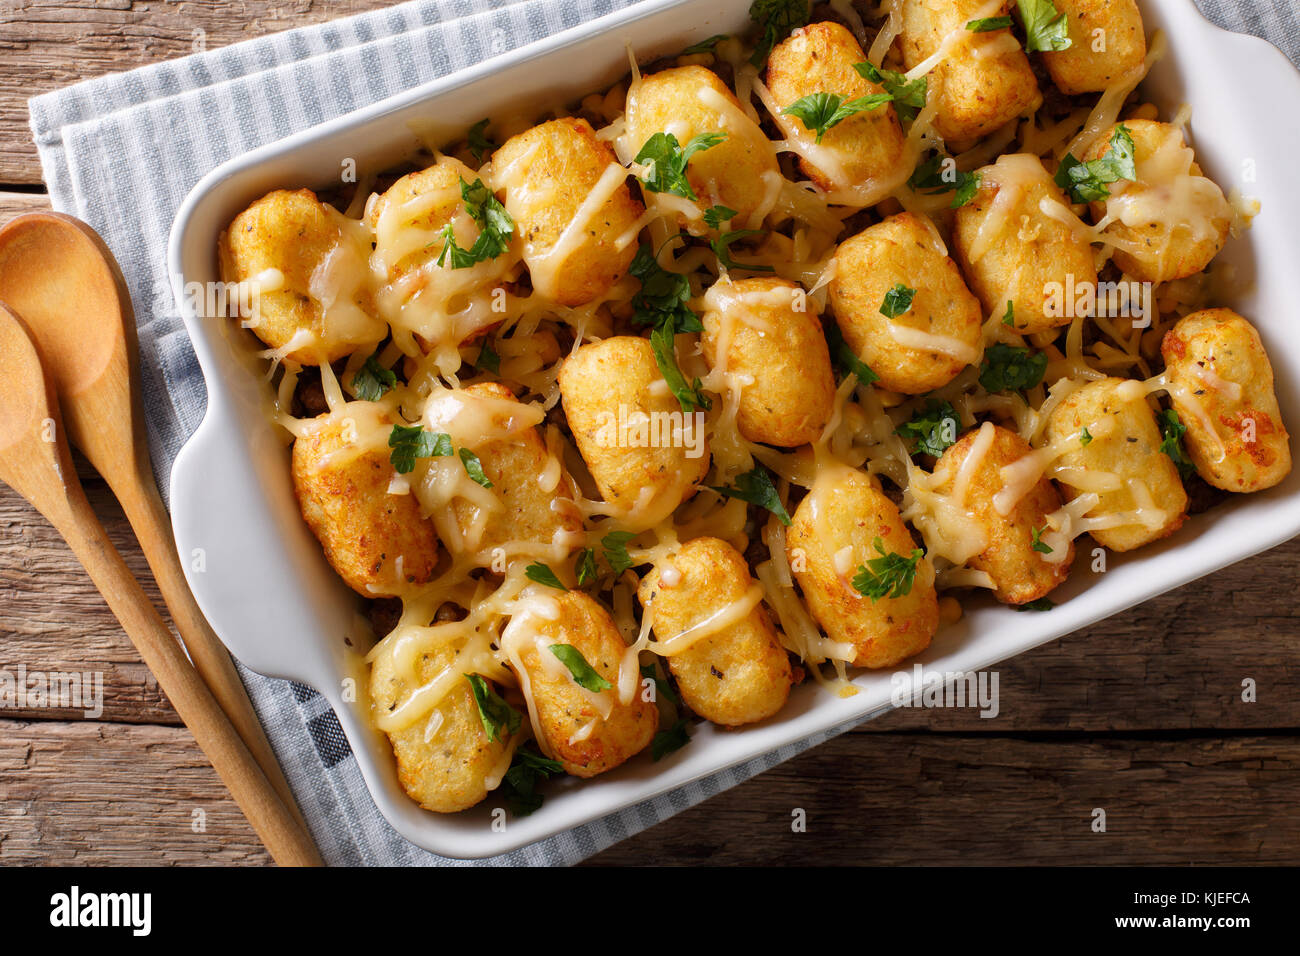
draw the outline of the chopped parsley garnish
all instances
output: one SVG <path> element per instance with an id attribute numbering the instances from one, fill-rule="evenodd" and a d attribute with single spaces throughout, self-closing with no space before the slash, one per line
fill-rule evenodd
<path id="1" fill-rule="evenodd" d="M 704 212 L 703 217 L 706 223 L 710 228 L 717 229 L 738 215 L 737 211 L 728 207 L 720 205 L 714 205 Z"/>
<path id="2" fill-rule="evenodd" d="M 1157 418 L 1163 438 L 1159 450 L 1169 456 L 1177 467 L 1180 476 L 1185 479 L 1195 473 L 1195 467 L 1185 452 L 1182 439 L 1187 429 L 1181 422 L 1178 412 L 1170 408 L 1160 412 Z"/>
<path id="3" fill-rule="evenodd" d="M 490 140 L 485 135 L 489 121 L 486 117 L 470 127 L 467 134 L 468 148 L 480 164 L 486 155 L 492 152 L 497 148 L 497 144 Z"/>
<path id="4" fill-rule="evenodd" d="M 688 55 L 709 52 L 722 40 L 727 38 L 729 34 L 718 34 L 689 46 L 682 51 L 682 55 Z"/>
<path id="5" fill-rule="evenodd" d="M 1032 549 L 1037 552 L 1045 554 L 1053 553 L 1053 548 L 1042 541 L 1040 536 L 1047 530 L 1046 526 L 1042 528 L 1031 528 Z"/>
<path id="6" fill-rule="evenodd" d="M 613 685 L 596 671 L 577 648 L 569 644 L 560 643 L 550 645 L 549 649 L 565 666 L 570 672 L 575 682 L 582 688 L 595 693 L 611 688 Z"/>
<path id="7" fill-rule="evenodd" d="M 578 586 L 583 587 L 588 583 L 595 580 L 598 575 L 594 550 L 590 548 L 583 548 L 575 561 L 574 571 Z"/>
<path id="8" fill-rule="evenodd" d="M 754 0 L 749 9 L 749 16 L 761 29 L 761 34 L 749 62 L 756 67 L 761 66 L 775 45 L 796 28 L 807 25 L 810 13 L 809 0 Z"/>
<path id="9" fill-rule="evenodd" d="M 1023 604 L 1015 605 L 1011 605 L 1014 611 L 1034 611 L 1036 612 L 1049 611 L 1055 607 L 1054 603 L 1049 599 L 1044 597 Z"/>
<path id="10" fill-rule="evenodd" d="M 1014 308 L 1012 300 L 1008 300 L 1006 312 L 1004 314 L 1001 321 L 1003 325 L 1014 328 Z"/>
<path id="11" fill-rule="evenodd" d="M 688 413 L 700 408 L 711 409 L 711 402 L 704 393 L 701 379 L 697 377 L 689 385 L 677 362 L 675 354 L 675 338 L 676 330 L 668 326 L 663 326 L 651 332 L 650 341 L 657 365 L 670 390 L 678 400 L 683 412 Z"/>
<path id="12" fill-rule="evenodd" d="M 1033 352 L 1027 348 L 1019 348 L 997 343 L 988 348 L 980 368 L 979 383 L 989 392 L 996 392 L 1022 390 L 1034 387 L 1040 383 L 1046 370 L 1048 359 L 1045 352 Z"/>
<path id="13" fill-rule="evenodd" d="M 869 385 L 879 380 L 879 376 L 850 349 L 835 321 L 831 320 L 823 323 L 831 359 L 848 373 L 856 375 L 861 385 Z"/>
<path id="14" fill-rule="evenodd" d="M 649 138 L 635 157 L 635 163 L 646 167 L 646 174 L 641 181 L 650 192 L 675 194 L 693 201 L 697 198 L 686 177 L 686 167 L 691 157 L 697 152 L 709 149 L 725 140 L 728 134 L 719 131 L 700 134 L 694 137 L 683 147 L 673 133 L 657 132 Z"/>
<path id="15" fill-rule="evenodd" d="M 352 376 L 351 389 L 356 398 L 363 401 L 378 401 L 397 381 L 395 373 L 381 364 L 378 360 L 381 349 L 377 348 L 375 352 L 367 358 L 365 362 Z"/>
<path id="16" fill-rule="evenodd" d="M 613 571 L 616 577 L 621 575 L 634 566 L 633 559 L 629 556 L 626 545 L 636 536 L 635 532 L 627 531 L 613 531 L 602 537 L 601 542 L 603 556 Z"/>
<path id="17" fill-rule="evenodd" d="M 651 742 L 651 753 L 653 761 L 657 761 L 670 754 L 680 749 L 689 743 L 690 737 L 687 731 L 687 722 L 684 718 L 678 720 L 670 729 L 657 732 Z"/>
<path id="18" fill-rule="evenodd" d="M 917 438 L 916 451 L 939 458 L 948 447 L 956 443 L 961 420 L 950 402 L 941 402 L 930 398 L 923 409 L 916 412 L 910 420 L 897 428 L 896 433 L 905 438 Z"/>
<path id="19" fill-rule="evenodd" d="M 499 374 L 500 368 L 500 357 L 489 341 L 485 341 L 481 348 L 478 356 L 475 361 L 475 366 L 481 370 L 490 372 L 494 374 Z"/>
<path id="20" fill-rule="evenodd" d="M 1134 142 L 1128 129 L 1121 123 L 1112 135 L 1107 152 L 1099 159 L 1083 162 L 1068 152 L 1062 160 L 1055 176 L 1055 181 L 1068 195 L 1073 203 L 1100 201 L 1110 196 L 1108 184 L 1123 180 L 1135 180 L 1137 175 L 1134 154 Z"/>
<path id="21" fill-rule="evenodd" d="M 667 680 L 658 676 L 656 665 L 652 663 L 641 666 L 640 671 L 643 678 L 653 681 L 657 698 L 661 696 L 676 706 L 680 706 L 681 702 L 671 685 Z"/>
<path id="22" fill-rule="evenodd" d="M 860 566 L 852 582 L 853 587 L 861 594 L 874 602 L 882 597 L 899 598 L 908 595 L 912 588 L 918 564 L 925 552 L 921 549 L 914 549 L 908 558 L 885 550 L 882 539 L 877 536 L 872 544 L 882 557 L 868 560 L 865 566 Z"/>
<path id="23" fill-rule="evenodd" d="M 845 119 L 860 112 L 874 110 L 894 99 L 890 93 L 872 94 L 846 101 L 836 93 L 818 92 L 801 97 L 781 112 L 785 115 L 791 115 L 799 119 L 808 130 L 816 134 L 816 142 L 820 144 L 825 133 Z"/>
<path id="24" fill-rule="evenodd" d="M 1082 428 L 1080 435 L 1080 440 L 1081 446 L 1086 447 L 1093 439 L 1093 437 L 1086 426 Z"/>
<path id="25" fill-rule="evenodd" d="M 1026 35 L 1025 49 L 1030 52 L 1058 52 L 1070 48 L 1072 44 L 1069 34 L 1068 20 L 1065 14 L 1059 12 L 1051 0 L 1016 0 L 1024 24 Z"/>
<path id="26" fill-rule="evenodd" d="M 490 489 L 494 484 L 488 479 L 483 470 L 481 462 L 477 455 L 469 449 L 462 447 L 459 451 L 459 456 L 466 471 L 470 478 L 482 487 Z"/>
<path id="27" fill-rule="evenodd" d="M 552 568 L 543 562 L 534 562 L 526 567 L 525 575 L 528 579 L 545 586 L 564 591 L 569 590 L 560 580 Z"/>
<path id="28" fill-rule="evenodd" d="M 752 470 L 738 476 L 734 487 L 724 486 L 711 486 L 713 490 L 726 497 L 738 499 L 762 507 L 776 515 L 783 525 L 789 526 L 791 522 L 790 516 L 782 504 L 770 474 L 763 465 L 757 463 Z"/>
<path id="29" fill-rule="evenodd" d="M 630 266 L 629 272 L 641 282 L 641 288 L 633 298 L 633 323 L 654 328 L 669 327 L 678 332 L 697 332 L 703 329 L 699 317 L 685 305 L 692 295 L 689 278 L 684 274 L 667 271 L 662 268 L 648 245 L 642 245 Z"/>
<path id="30" fill-rule="evenodd" d="M 413 471 L 417 458 L 441 457 L 452 454 L 452 441 L 448 434 L 430 432 L 418 426 L 394 425 L 388 440 L 389 447 L 393 449 L 390 455 L 390 462 L 399 474 L 406 474 Z"/>
<path id="31" fill-rule="evenodd" d="M 952 191 L 954 195 L 949 208 L 958 208 L 970 202 L 978 190 L 980 181 L 978 174 L 958 170 L 954 159 L 937 151 L 917 166 L 907 184 L 914 190 L 930 196 Z"/>
<path id="32" fill-rule="evenodd" d="M 763 234 L 764 230 L 755 230 L 747 229 L 727 232 L 709 242 L 721 265 L 730 270 L 735 269 L 762 272 L 775 272 L 774 267 L 770 265 L 741 263 L 733 260 L 730 254 L 730 245 L 737 240 L 745 237 Z"/>
<path id="33" fill-rule="evenodd" d="M 880 307 L 879 312 L 888 318 L 892 319 L 909 311 L 917 290 L 909 287 L 902 283 L 898 283 L 887 292 Z"/>
<path id="34" fill-rule="evenodd" d="M 530 750 L 520 749 L 515 751 L 511 767 L 503 778 L 501 790 L 513 815 L 518 817 L 530 815 L 543 805 L 544 796 L 536 791 L 537 782 L 563 772 L 562 764 Z"/>
<path id="35" fill-rule="evenodd" d="M 445 242 L 437 263 L 441 268 L 449 256 L 453 269 L 467 268 L 496 257 L 505 252 L 515 227 L 513 219 L 489 188 L 478 178 L 472 185 L 461 179 L 461 192 L 466 210 L 480 229 L 478 237 L 468 251 L 457 245 L 452 222 L 448 222 L 442 231 Z"/>
<path id="36" fill-rule="evenodd" d="M 923 76 L 909 81 L 903 73 L 879 68 L 868 61 L 854 64 L 854 69 L 864 78 L 882 87 L 891 97 L 896 111 L 901 121 L 910 123 L 925 105 L 927 93 L 927 77 Z"/>
<path id="37" fill-rule="evenodd" d="M 496 693 L 482 676 L 477 674 L 464 674 L 471 686 L 482 724 L 490 742 L 496 742 L 503 727 L 511 734 L 517 732 L 521 725 L 521 715 Z"/>
<path id="38" fill-rule="evenodd" d="M 1013 22 L 1009 15 L 975 19 L 968 22 L 965 26 L 966 30 L 979 33 L 988 32 L 1011 27 Z"/>

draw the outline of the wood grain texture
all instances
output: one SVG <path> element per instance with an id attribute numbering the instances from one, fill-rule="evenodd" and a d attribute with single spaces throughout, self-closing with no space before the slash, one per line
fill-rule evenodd
<path id="1" fill-rule="evenodd" d="M 33 96 L 106 73 L 123 71 L 287 29 L 305 26 L 391 5 L 391 0 L 241 0 L 237 3 L 208 0 L 130 2 L 126 0 L 0 0 L 0 60 L 7 65 L 0 72 L 0 184 L 33 184 L 41 182 L 41 172 L 29 125 L 27 100 Z"/>
<path id="2" fill-rule="evenodd" d="M 195 864 L 266 865 L 270 858 L 185 728 L 89 723 L 30 723 L 6 720 L 0 727 L 0 864 L 86 865 Z M 200 821 L 205 831 L 194 831 Z"/>

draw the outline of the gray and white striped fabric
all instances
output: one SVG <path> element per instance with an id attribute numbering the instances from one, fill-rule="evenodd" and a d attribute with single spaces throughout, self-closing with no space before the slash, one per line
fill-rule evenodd
<path id="1" fill-rule="evenodd" d="M 432 79 L 630 4 L 627 0 L 415 0 L 389 9 L 272 36 L 64 88 L 30 101 L 31 123 L 53 207 L 79 217 L 98 230 L 119 259 L 134 299 L 139 328 L 144 395 L 154 469 L 164 491 L 174 456 L 203 417 L 207 394 L 185 330 L 170 296 L 164 250 L 173 216 L 189 190 L 206 172 L 231 157 Z M 325 858 L 331 864 L 465 864 L 431 855 L 405 842 L 389 827 L 372 802 L 335 716 L 323 699 L 307 687 L 241 673 Z M 559 865 L 576 862 L 849 728 L 847 724 L 593 823 L 485 863 Z M 1219 25 L 1266 37 L 1300 60 L 1300 32 L 1291 0 L 1201 0 L 1201 6 Z"/>

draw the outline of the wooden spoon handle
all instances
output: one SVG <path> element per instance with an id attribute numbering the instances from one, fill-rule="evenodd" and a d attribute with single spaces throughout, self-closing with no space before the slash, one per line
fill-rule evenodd
<path id="1" fill-rule="evenodd" d="M 305 822 L 228 651 L 211 628 L 195 600 L 185 577 L 170 529 L 170 520 L 149 474 L 134 482 L 119 482 L 121 488 L 114 488 L 150 566 L 175 625 L 199 674 L 280 797 L 305 829 Z"/>
<path id="2" fill-rule="evenodd" d="M 232 725 L 113 546 L 77 484 L 68 488 L 66 513 L 50 516 L 93 580 L 156 679 L 271 854 L 279 865 L 304 866 L 321 865 L 321 860 L 308 834 L 278 795 Z"/>

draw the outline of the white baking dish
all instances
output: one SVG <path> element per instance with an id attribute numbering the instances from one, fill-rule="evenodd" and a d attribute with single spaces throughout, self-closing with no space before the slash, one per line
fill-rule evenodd
<path id="1" fill-rule="evenodd" d="M 287 449 L 265 416 L 268 388 L 248 337 L 233 321 L 203 321 L 186 307 L 185 283 L 217 281 L 217 235 L 239 210 L 271 188 L 336 185 L 342 157 L 355 158 L 359 169 L 384 170 L 417 148 L 413 127 L 427 135 L 431 125 L 451 139 L 484 115 L 570 101 L 614 81 L 627 70 L 626 43 L 643 59 L 670 53 L 712 34 L 743 29 L 750 0 L 650 0 L 239 157 L 211 172 L 195 187 L 178 214 L 170 239 L 169 269 L 209 390 L 207 415 L 174 464 L 171 501 L 177 543 L 183 556 L 202 548 L 206 570 L 188 576 L 200 605 L 233 654 L 255 671 L 308 684 L 323 694 L 336 712 L 379 809 L 404 837 L 439 854 L 464 858 L 491 856 L 536 841 L 812 734 L 889 708 L 890 673 L 860 674 L 857 696 L 842 700 L 808 684 L 797 689 L 785 710 L 769 722 L 735 733 L 700 725 L 689 746 L 656 764 L 641 758 L 593 781 L 556 781 L 542 810 L 495 831 L 490 825 L 491 798 L 474 810 L 449 817 L 423 811 L 400 791 L 389 746 L 357 703 L 344 700 L 348 677 L 364 682 L 359 653 L 346 640 L 355 631 L 356 599 L 334 574 L 301 518 L 291 489 Z M 1295 105 L 1300 102 L 1300 77 L 1281 53 L 1258 38 L 1226 33 L 1204 20 L 1188 0 L 1142 0 L 1147 30 L 1165 29 L 1171 48 L 1146 81 L 1147 95 L 1168 112 L 1184 101 L 1193 105 L 1192 133 L 1202 167 L 1227 190 L 1238 185 L 1264 203 L 1253 229 L 1223 252 L 1251 289 L 1229 304 L 1257 324 L 1273 361 L 1284 421 L 1300 428 L 1300 335 L 1292 328 L 1300 295 L 1299 191 L 1294 184 L 1294 163 L 1300 151 Z M 1110 555 L 1107 573 L 1092 574 L 1086 546 L 1058 600 L 1073 597 L 1048 613 L 1017 613 L 1002 607 L 977 607 L 957 626 L 943 629 L 920 663 L 944 671 L 969 671 L 989 666 L 1275 545 L 1300 532 L 1299 471 L 1269 492 L 1236 499 L 1188 522 L 1177 535 L 1131 555 Z"/>

